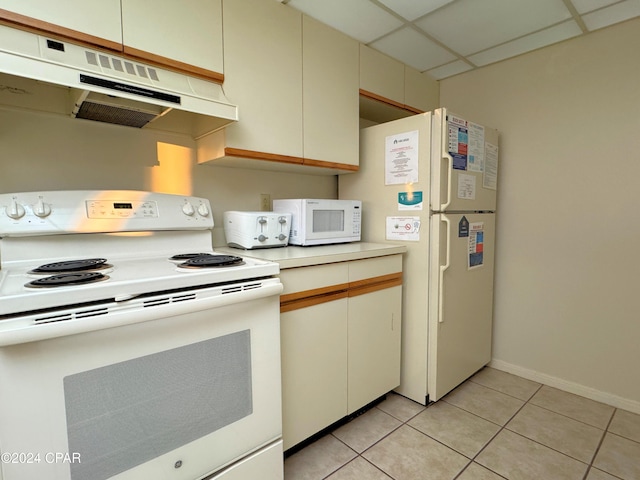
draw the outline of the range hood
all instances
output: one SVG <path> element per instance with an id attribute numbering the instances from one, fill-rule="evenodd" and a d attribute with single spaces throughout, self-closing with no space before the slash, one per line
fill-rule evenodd
<path id="1" fill-rule="evenodd" d="M 188 133 L 197 138 L 217 130 L 238 119 L 237 107 L 228 102 L 219 84 L 156 67 L 111 54 L 44 36 L 0 25 L 0 105 L 59 113 L 79 118 L 139 128 L 143 127 Z"/>

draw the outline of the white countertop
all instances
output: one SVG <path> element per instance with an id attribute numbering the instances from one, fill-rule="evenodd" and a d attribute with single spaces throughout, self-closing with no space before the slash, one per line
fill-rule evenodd
<path id="1" fill-rule="evenodd" d="M 302 247 L 296 246 L 291 246 L 261 249 L 246 250 L 229 247 L 215 247 L 216 252 L 271 261 L 279 263 L 281 269 L 300 267 L 355 260 L 370 258 L 395 254 L 401 254 L 407 251 L 407 247 L 403 245 L 369 243 L 365 241 L 341 244 Z"/>

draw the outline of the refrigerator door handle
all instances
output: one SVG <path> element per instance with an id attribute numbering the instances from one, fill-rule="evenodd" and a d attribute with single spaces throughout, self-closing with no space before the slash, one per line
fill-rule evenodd
<path id="1" fill-rule="evenodd" d="M 442 222 L 446 223 L 446 259 L 444 265 L 440 265 L 439 269 L 439 286 L 438 290 L 439 294 L 438 315 L 438 322 L 443 324 L 444 320 L 443 313 L 444 291 L 444 275 L 445 271 L 449 268 L 450 264 L 451 231 L 450 225 L 451 225 L 450 221 L 446 215 L 442 214 L 440 220 Z"/>
<path id="2" fill-rule="evenodd" d="M 447 161 L 447 198 L 446 203 L 440 205 L 440 211 L 444 211 L 451 203 L 452 176 L 453 170 L 453 159 L 448 152 L 448 147 L 449 143 L 447 123 L 445 119 L 443 127 L 441 129 L 441 147 L 443 151 L 442 159 Z"/>

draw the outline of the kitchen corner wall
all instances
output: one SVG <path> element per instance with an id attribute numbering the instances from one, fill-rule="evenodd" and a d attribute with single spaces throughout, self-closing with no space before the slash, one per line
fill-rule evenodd
<path id="1" fill-rule="evenodd" d="M 117 189 L 146 190 L 206 197 L 211 201 L 214 215 L 214 246 L 225 246 L 222 213 L 227 210 L 260 210 L 260 193 L 268 193 L 272 198 L 337 198 L 337 178 L 328 174 L 321 176 L 196 165 L 195 142 L 189 137 L 44 114 L 0 108 L 0 189 L 2 193 L 51 190 Z"/>
<path id="2" fill-rule="evenodd" d="M 640 355 L 637 344 L 640 337 L 638 243 L 640 239 L 639 189 L 640 181 L 640 65 L 640 18 L 441 82 L 440 103 L 453 111 L 501 130 L 493 364 L 500 368 L 640 413 Z"/>

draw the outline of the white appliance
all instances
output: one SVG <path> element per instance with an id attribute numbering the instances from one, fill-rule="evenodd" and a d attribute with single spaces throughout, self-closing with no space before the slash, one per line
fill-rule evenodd
<path id="1" fill-rule="evenodd" d="M 209 202 L 204 198 L 133 191 L 70 191 L 0 194 L 0 399 L 1 480 L 106 480 L 173 479 L 178 480 L 260 478 L 282 480 L 279 305 L 280 284 L 276 263 L 215 253 L 210 240 L 213 221 Z"/>
<path id="2" fill-rule="evenodd" d="M 291 213 L 291 226 L 289 244 L 305 246 L 341 243 L 360 241 L 361 237 L 361 220 L 362 202 L 357 200 L 310 199 L 273 199 L 273 211 L 278 212 Z"/>
<path id="3" fill-rule="evenodd" d="M 401 385 L 396 391 L 422 404 L 438 400 L 489 362 L 491 357 L 495 224 L 498 148 L 498 131 L 474 123 L 443 108 L 438 110 L 374 126 L 361 130 L 360 168 L 357 174 L 339 176 L 339 198 L 357 198 L 363 200 L 363 240 L 373 242 L 403 243 L 408 247 L 404 265 L 404 287 Z"/>
<path id="4" fill-rule="evenodd" d="M 232 247 L 247 249 L 282 247 L 287 245 L 290 231 L 291 219 L 291 213 L 234 211 L 228 211 L 223 214 L 224 228 L 227 244 Z"/>
<path id="5" fill-rule="evenodd" d="M 52 98 L 57 98 L 60 105 L 68 105 L 68 111 L 61 112 L 75 117 L 140 128 L 151 122 L 168 124 L 174 114 L 178 112 L 176 122 L 186 123 L 185 112 L 191 114 L 194 125 L 193 136 L 199 136 L 214 131 L 238 119 L 237 107 L 229 102 L 218 84 L 149 65 L 126 58 L 36 34 L 0 25 L 0 73 L 3 85 L 15 95 L 3 96 L 2 100 L 21 107 L 38 108 L 38 104 L 53 105 Z"/>

